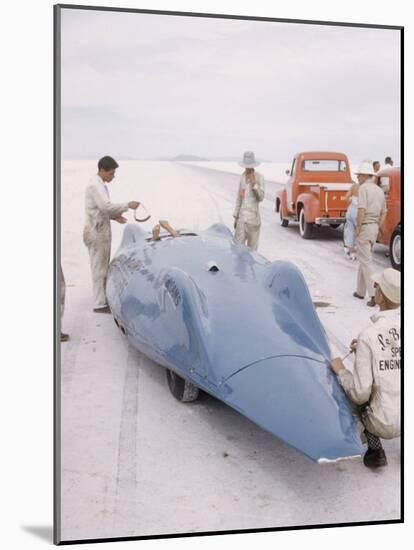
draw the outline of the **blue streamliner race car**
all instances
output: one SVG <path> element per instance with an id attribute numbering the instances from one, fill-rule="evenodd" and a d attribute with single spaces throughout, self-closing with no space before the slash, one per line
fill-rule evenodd
<path id="1" fill-rule="evenodd" d="M 329 367 L 330 352 L 325 333 L 316 313 L 304 278 L 292 263 L 283 261 L 270 262 L 262 256 L 235 242 L 229 229 L 220 223 L 203 232 L 181 231 L 177 238 L 161 233 L 160 239 L 155 241 L 137 225 L 126 225 L 121 245 L 109 267 L 106 290 L 108 302 L 116 322 L 135 348 L 166 368 L 169 387 L 174 396 L 181 401 L 191 401 L 197 398 L 200 389 L 219 399 L 313 460 L 321 461 L 361 455 L 362 447 L 349 401 Z"/>

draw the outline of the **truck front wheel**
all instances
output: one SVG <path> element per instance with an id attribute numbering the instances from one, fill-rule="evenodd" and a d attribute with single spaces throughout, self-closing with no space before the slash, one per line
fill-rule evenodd
<path id="1" fill-rule="evenodd" d="M 390 241 L 390 257 L 391 263 L 393 268 L 400 271 L 401 269 L 401 229 L 399 225 L 393 232 Z"/>
<path id="2" fill-rule="evenodd" d="M 312 237 L 313 229 L 314 224 L 312 223 L 307 222 L 305 218 L 305 212 L 304 208 L 301 208 L 299 216 L 299 228 L 300 234 L 302 238 L 309 239 Z"/>

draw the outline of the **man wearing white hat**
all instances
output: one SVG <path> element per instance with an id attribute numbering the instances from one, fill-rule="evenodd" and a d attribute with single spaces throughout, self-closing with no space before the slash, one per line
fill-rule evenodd
<path id="1" fill-rule="evenodd" d="M 254 153 L 250 151 L 245 152 L 242 160 L 238 164 L 245 168 L 245 172 L 241 176 L 234 214 L 235 239 L 240 243 L 245 244 L 253 250 L 257 250 L 260 231 L 261 221 L 259 209 L 259 204 L 264 198 L 264 177 L 253 169 L 261 163 L 256 161 Z"/>
<path id="2" fill-rule="evenodd" d="M 359 263 L 357 278 L 357 288 L 353 295 L 357 298 L 364 299 L 366 292 L 370 298 L 366 305 L 375 306 L 374 289 L 371 278 L 372 274 L 372 250 L 377 238 L 381 226 L 385 219 L 386 213 L 386 205 L 384 193 L 380 187 L 376 184 L 375 175 L 371 161 L 363 161 L 356 173 L 359 185 L 358 206 L 358 210 L 355 234 L 355 238 L 356 252 Z"/>
<path id="3" fill-rule="evenodd" d="M 380 311 L 371 317 L 372 324 L 361 332 L 356 340 L 352 341 L 350 346 L 355 355 L 354 369 L 350 371 L 345 368 L 340 358 L 332 359 L 331 368 L 337 375 L 340 383 L 355 407 L 355 411 L 363 426 L 368 445 L 368 449 L 364 456 L 364 464 L 368 467 L 374 468 L 387 465 L 387 460 L 379 438 L 390 439 L 400 436 L 400 377 L 401 369 L 400 310 L 400 272 L 389 267 L 382 272 L 372 277 L 375 290 L 375 301 Z"/>

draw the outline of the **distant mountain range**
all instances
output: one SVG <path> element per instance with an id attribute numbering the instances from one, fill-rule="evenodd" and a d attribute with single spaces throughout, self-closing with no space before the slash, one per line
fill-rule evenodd
<path id="1" fill-rule="evenodd" d="M 195 162 L 199 161 L 230 162 L 238 162 L 242 157 L 231 156 L 215 157 L 208 158 L 195 155 L 185 154 L 181 154 L 174 157 L 162 157 L 157 160 L 164 160 L 180 162 L 181 161 L 195 161 Z M 261 162 L 269 162 L 269 161 L 262 159 L 261 158 Z"/>
<path id="2" fill-rule="evenodd" d="M 119 161 L 128 160 L 151 160 L 158 161 L 181 162 L 229 162 L 237 162 L 243 157 L 230 156 L 216 157 L 208 158 L 190 154 L 180 154 L 173 157 L 164 157 L 142 158 L 135 158 L 131 156 L 121 155 L 114 155 L 114 158 Z M 62 158 L 62 160 L 93 160 L 97 161 L 99 157 L 92 154 L 85 154 L 75 158 Z M 258 159 L 262 162 L 276 162 L 263 159 Z"/>
<path id="3" fill-rule="evenodd" d="M 181 154 L 167 160 L 175 161 L 179 162 L 180 161 L 209 161 L 210 159 L 202 157 L 200 157 L 196 155 L 185 154 Z"/>
<path id="4" fill-rule="evenodd" d="M 167 159 L 162 160 L 183 161 L 200 161 L 223 162 L 237 162 L 241 160 L 242 156 L 229 156 L 217 157 L 207 158 L 199 157 L 195 155 L 181 154 L 173 158 Z M 260 162 L 271 162 L 271 161 L 263 159 L 259 159 Z"/>

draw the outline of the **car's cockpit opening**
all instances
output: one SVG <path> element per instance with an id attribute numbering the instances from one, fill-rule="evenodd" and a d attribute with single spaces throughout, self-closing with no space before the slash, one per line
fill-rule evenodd
<path id="1" fill-rule="evenodd" d="M 146 241 L 155 241 L 153 242 L 161 241 L 170 240 L 182 237 L 192 237 L 199 236 L 198 234 L 193 232 L 184 231 L 182 232 L 178 232 L 177 236 L 175 236 L 175 237 L 168 233 L 164 234 L 160 234 L 158 238 L 156 240 L 152 237 L 150 237 L 146 238 Z"/>

